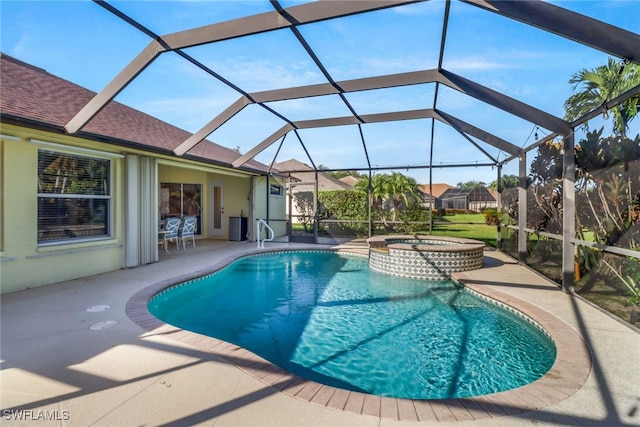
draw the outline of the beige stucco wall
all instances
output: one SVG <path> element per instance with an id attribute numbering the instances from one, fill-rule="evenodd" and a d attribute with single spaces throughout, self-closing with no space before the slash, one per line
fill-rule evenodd
<path id="1" fill-rule="evenodd" d="M 42 246 L 37 246 L 37 154 L 39 146 L 28 140 L 37 139 L 61 144 L 74 143 L 86 148 L 104 151 L 105 147 L 67 136 L 3 125 L 1 133 L 20 138 L 19 140 L 4 139 L 0 142 L 2 155 L 0 162 L 2 181 L 2 197 L 0 271 L 0 291 L 6 293 L 114 270 L 121 268 L 123 262 L 122 247 L 122 159 L 112 158 L 113 238 L 98 241 Z"/>
<path id="2" fill-rule="evenodd" d="M 251 187 L 251 177 L 238 177 L 213 173 L 209 175 L 209 183 L 222 183 L 224 189 L 223 193 L 224 217 L 223 221 L 224 233 L 224 238 L 227 239 L 229 234 L 229 218 L 232 217 L 248 216 L 251 208 L 249 198 Z M 207 209 L 210 205 L 209 200 L 207 200 Z"/>

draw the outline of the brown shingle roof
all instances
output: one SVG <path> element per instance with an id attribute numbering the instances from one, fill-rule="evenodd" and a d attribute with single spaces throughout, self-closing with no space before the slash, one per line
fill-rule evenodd
<path id="1" fill-rule="evenodd" d="M 281 172 L 300 171 L 313 171 L 312 167 L 306 164 L 295 159 L 291 159 L 280 162 L 273 164 L 274 168 Z"/>
<path id="2" fill-rule="evenodd" d="M 342 182 L 352 187 L 356 185 L 360 180 L 361 179 L 350 175 L 339 179 Z"/>
<path id="3" fill-rule="evenodd" d="M 94 97 L 96 93 L 4 54 L 0 54 L 0 112 L 3 121 L 9 118 L 36 123 L 64 132 L 64 124 L 69 122 L 82 107 Z M 164 150 L 170 152 L 189 137 L 190 133 L 118 102 L 112 101 L 83 128 L 79 135 L 98 137 L 113 143 L 117 140 L 122 143 L 136 145 L 141 149 L 146 147 L 152 151 Z M 189 156 L 202 158 L 229 167 L 241 154 L 206 140 L 200 143 L 189 152 Z M 246 166 L 251 169 L 265 171 L 268 167 L 255 161 L 250 161 Z"/>
<path id="4" fill-rule="evenodd" d="M 448 184 L 444 183 L 434 183 L 430 186 L 432 187 L 433 196 L 435 197 L 439 197 L 447 190 L 454 187 Z M 428 184 L 422 184 L 418 186 L 419 190 L 423 192 L 425 194 L 429 194 L 429 189 L 430 189 Z"/>
<path id="5" fill-rule="evenodd" d="M 310 166 L 295 159 L 290 159 L 273 165 L 275 169 L 283 173 L 290 172 L 291 177 L 301 182 L 315 182 L 315 171 Z M 326 191 L 329 190 L 348 190 L 352 188 L 350 185 L 332 177 L 322 172 L 318 172 L 318 190 Z M 310 172 L 305 172 L 307 170 Z"/>

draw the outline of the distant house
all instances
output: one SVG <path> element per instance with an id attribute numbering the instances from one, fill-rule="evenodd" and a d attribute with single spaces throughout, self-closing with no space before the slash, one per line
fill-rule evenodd
<path id="1" fill-rule="evenodd" d="M 443 183 L 434 183 L 430 185 L 428 184 L 422 184 L 417 187 L 418 191 L 421 196 L 423 201 L 421 206 L 428 208 L 430 205 L 433 209 L 437 209 L 442 207 L 441 195 L 448 190 L 455 188 L 449 184 Z"/>
<path id="2" fill-rule="evenodd" d="M 290 184 L 293 192 L 306 191 L 312 191 L 315 185 L 316 173 L 312 167 L 304 163 L 294 159 L 290 159 L 285 161 L 273 164 L 273 168 L 282 174 L 291 178 Z M 332 177 L 321 171 L 318 171 L 318 191 L 341 190 L 349 190 L 353 188 L 353 185 L 338 179 Z"/>
<path id="3" fill-rule="evenodd" d="M 339 179 L 339 181 L 340 181 L 348 185 L 352 188 L 360 181 L 360 178 L 358 178 L 350 175 Z"/>
<path id="4" fill-rule="evenodd" d="M 497 208 L 497 203 L 496 199 L 486 187 L 476 187 L 474 188 L 451 188 L 446 190 L 440 197 L 441 203 L 441 207 L 445 209 L 454 209 L 461 210 L 480 211 L 489 208 Z"/>
<path id="5" fill-rule="evenodd" d="M 286 187 L 286 193 L 294 196 L 296 193 L 307 192 L 313 192 L 316 187 L 316 171 L 310 166 L 293 158 L 285 161 L 273 164 L 273 168 L 283 175 L 289 177 Z M 346 190 L 352 189 L 353 185 L 332 177 L 321 171 L 317 171 L 317 191 Z M 291 198 L 287 204 L 286 210 L 290 217 L 293 223 L 301 222 L 301 218 L 307 217 L 304 212 L 300 212 L 294 198 Z"/>

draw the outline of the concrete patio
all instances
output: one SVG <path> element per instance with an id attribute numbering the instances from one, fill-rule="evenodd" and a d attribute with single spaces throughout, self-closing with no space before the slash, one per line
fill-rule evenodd
<path id="1" fill-rule="evenodd" d="M 556 331 L 555 339 L 564 335 L 575 344 L 572 348 L 557 342 L 562 360 L 545 378 L 514 393 L 463 402 L 454 399 L 434 402 L 362 397 L 358 408 L 358 396 L 344 396 L 342 404 L 335 404 L 342 391 L 314 385 L 280 373 L 238 349 L 188 332 L 178 331 L 153 319 L 144 308 L 144 299 L 158 288 L 220 267 L 239 255 L 256 251 L 255 243 L 210 241 L 203 240 L 186 250 L 163 252 L 159 263 L 80 279 L 1 296 L 1 391 L 2 425 L 113 426 L 160 425 L 254 426 L 412 426 L 424 425 L 491 426 L 547 425 L 594 426 L 640 425 L 640 335 L 637 330 L 616 320 L 581 299 L 563 294 L 557 286 L 499 252 L 485 251 L 485 268 L 459 276 L 470 288 L 532 313 L 535 319 Z M 273 242 L 268 248 L 302 249 L 310 246 Z M 362 246 L 346 243 L 340 249 L 362 251 Z"/>

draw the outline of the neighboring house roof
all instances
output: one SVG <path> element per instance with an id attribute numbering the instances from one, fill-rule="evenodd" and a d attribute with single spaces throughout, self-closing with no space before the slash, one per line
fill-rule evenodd
<path id="1" fill-rule="evenodd" d="M 290 159 L 278 163 L 274 163 L 273 168 L 279 170 L 280 172 L 303 171 L 313 171 L 314 169 L 310 166 L 306 164 L 295 159 Z"/>
<path id="2" fill-rule="evenodd" d="M 454 187 L 448 184 L 444 183 L 431 183 L 432 192 L 434 197 L 440 197 L 445 191 Z M 423 193 L 427 195 L 430 194 L 429 189 L 430 189 L 429 184 L 422 184 L 418 185 L 418 189 Z"/>
<path id="3" fill-rule="evenodd" d="M 64 126 L 97 94 L 73 83 L 53 75 L 41 69 L 0 53 L 0 119 L 4 122 L 30 127 L 37 127 L 65 134 Z M 118 102 L 112 101 L 87 124 L 76 136 L 153 152 L 172 155 L 174 149 L 189 137 L 190 133 Z M 231 163 L 240 157 L 239 153 L 206 140 L 200 143 L 184 157 L 231 168 Z M 267 171 L 267 166 L 252 160 L 244 169 L 255 171 Z"/>
<path id="4" fill-rule="evenodd" d="M 339 179 L 342 182 L 350 186 L 350 187 L 354 187 L 360 180 L 361 179 L 350 175 Z"/>
<path id="5" fill-rule="evenodd" d="M 290 159 L 285 161 L 273 164 L 273 168 L 284 174 L 289 174 L 292 179 L 305 183 L 311 183 L 315 181 L 315 172 L 313 168 L 306 164 L 294 159 Z M 341 190 L 348 190 L 353 187 L 320 171 L 318 173 L 318 191 Z"/>
<path id="6" fill-rule="evenodd" d="M 443 200 L 447 200 L 459 198 L 467 198 L 469 202 L 488 201 L 495 201 L 495 199 L 488 189 L 483 187 L 477 187 L 473 188 L 451 188 L 445 191 L 440 197 Z"/>

